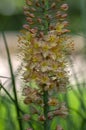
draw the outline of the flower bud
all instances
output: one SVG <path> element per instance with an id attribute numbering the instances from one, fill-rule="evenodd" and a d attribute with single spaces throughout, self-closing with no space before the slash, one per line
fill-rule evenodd
<path id="1" fill-rule="evenodd" d="M 42 19 L 38 18 L 37 20 L 40 24 L 42 21 Z"/>
<path id="2" fill-rule="evenodd" d="M 28 24 L 24 24 L 23 27 L 24 29 L 29 30 L 30 28 L 30 26 Z"/>
<path id="3" fill-rule="evenodd" d="M 30 6 L 32 5 L 32 2 L 30 0 L 26 0 L 26 4 Z"/>
<path id="4" fill-rule="evenodd" d="M 56 128 L 56 130 L 63 130 L 63 129 L 59 124 Z"/>
<path id="5" fill-rule="evenodd" d="M 42 32 L 39 33 L 39 38 L 43 38 L 44 37 L 44 33 Z"/>
<path id="6" fill-rule="evenodd" d="M 61 14 L 61 18 L 66 18 L 67 16 L 67 14 L 63 14 L 62 16 Z"/>
<path id="7" fill-rule="evenodd" d="M 37 31 L 38 30 L 34 28 L 29 30 L 32 34 L 35 34 Z"/>
<path id="8" fill-rule="evenodd" d="M 48 119 L 51 120 L 53 119 L 53 113 L 49 112 L 48 115 Z"/>
<path id="9" fill-rule="evenodd" d="M 42 3 L 45 4 L 45 0 L 42 0 Z"/>
<path id="10" fill-rule="evenodd" d="M 30 120 L 31 119 L 30 115 L 26 114 L 23 116 L 23 120 L 26 121 Z"/>
<path id="11" fill-rule="evenodd" d="M 68 21 L 64 21 L 63 24 L 65 28 L 68 24 Z"/>
<path id="12" fill-rule="evenodd" d="M 34 11 L 32 12 L 36 11 L 36 9 L 32 7 L 31 10 L 32 11 Z"/>
<path id="13" fill-rule="evenodd" d="M 28 128 L 25 130 L 34 130 L 32 128 Z"/>
<path id="14" fill-rule="evenodd" d="M 26 18 L 27 22 L 33 22 L 32 18 L 28 17 Z"/>
<path id="15" fill-rule="evenodd" d="M 26 6 L 23 7 L 24 11 L 28 11 L 30 9 Z"/>
<path id="16" fill-rule="evenodd" d="M 39 121 L 45 121 L 47 119 L 43 116 L 45 115 L 40 115 L 39 117 Z"/>
<path id="17" fill-rule="evenodd" d="M 27 14 L 32 18 L 34 18 L 36 16 L 32 13 Z"/>
<path id="18" fill-rule="evenodd" d="M 56 2 L 52 3 L 51 8 L 53 8 L 53 10 L 56 6 L 56 3 L 54 3 Z"/>
<path id="19" fill-rule="evenodd" d="M 24 102 L 26 105 L 32 103 L 32 100 L 27 97 L 24 99 Z"/>
<path id="20" fill-rule="evenodd" d="M 39 4 L 38 0 L 36 2 L 36 6 L 39 7 L 40 7 L 40 2 Z"/>
<path id="21" fill-rule="evenodd" d="M 62 4 L 61 7 L 62 10 L 67 11 L 69 7 L 68 8 L 68 4 Z"/>

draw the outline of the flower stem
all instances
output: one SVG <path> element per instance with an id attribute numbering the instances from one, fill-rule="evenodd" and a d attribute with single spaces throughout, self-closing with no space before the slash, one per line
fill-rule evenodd
<path id="1" fill-rule="evenodd" d="M 44 91 L 43 97 L 44 103 L 44 115 L 46 120 L 44 122 L 44 130 L 50 130 L 50 122 L 48 118 L 49 105 L 48 104 L 48 91 Z"/>

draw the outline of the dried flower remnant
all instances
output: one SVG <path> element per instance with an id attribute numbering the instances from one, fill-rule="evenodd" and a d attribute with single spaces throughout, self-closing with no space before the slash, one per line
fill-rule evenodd
<path id="1" fill-rule="evenodd" d="M 68 10 L 68 6 L 67 4 L 63 4 L 63 1 L 59 0 L 59 1 L 54 0 L 54 1 L 47 2 L 44 0 L 39 1 L 39 0 L 33 1 L 35 0 L 26 0 L 27 7 L 24 8 L 24 13 L 26 16 L 27 24 L 23 26 L 25 29 L 19 37 L 19 43 L 22 55 L 22 59 L 24 64 L 23 66 L 24 70 L 23 77 L 25 83 L 25 87 L 23 90 L 23 95 L 25 96 L 24 103 L 27 105 L 32 106 L 36 106 L 33 111 L 33 115 L 31 115 L 31 118 L 34 118 L 35 113 L 37 117 L 36 120 L 41 121 L 44 126 L 44 129 L 46 130 L 50 127 L 47 122 L 48 122 L 57 116 L 64 117 L 68 116 L 68 111 L 64 103 L 63 104 L 59 101 L 57 97 L 57 93 L 61 93 L 66 92 L 66 86 L 68 85 L 69 81 L 69 75 L 67 69 L 68 64 L 67 61 L 66 57 L 70 54 L 73 48 L 73 43 L 70 38 L 67 34 L 70 30 L 67 29 L 68 23 L 66 20 L 67 15 L 66 11 Z M 35 86 L 37 87 L 32 87 L 30 82 L 35 82 Z M 53 110 L 49 112 L 49 111 L 52 106 Z M 58 127 L 56 129 L 60 130 L 62 128 Z M 41 109 L 37 109 L 37 107 L 39 108 Z"/>

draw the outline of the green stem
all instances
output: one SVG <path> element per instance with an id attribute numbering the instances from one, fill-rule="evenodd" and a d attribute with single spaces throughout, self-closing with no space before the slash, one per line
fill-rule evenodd
<path id="1" fill-rule="evenodd" d="M 15 82 L 15 77 L 14 77 L 12 65 L 9 51 L 7 43 L 4 32 L 2 32 L 2 34 L 5 46 L 7 54 L 9 66 L 10 68 L 11 79 L 12 77 L 13 90 L 15 101 L 15 106 L 17 114 L 17 120 L 20 116 L 20 115 L 18 103 L 17 94 Z M 23 130 L 21 120 L 18 120 L 20 130 Z"/>
<path id="2" fill-rule="evenodd" d="M 44 103 L 44 115 L 46 119 L 44 122 L 44 130 L 50 130 L 50 122 L 48 118 L 49 105 L 48 104 L 48 91 L 44 91 L 43 99 Z"/>
<path id="3" fill-rule="evenodd" d="M 49 30 L 49 22 L 50 21 L 46 20 L 46 14 L 48 14 L 48 10 L 49 6 L 48 8 L 49 4 L 48 0 L 46 0 L 45 4 L 44 13 L 45 19 L 44 24 L 45 22 L 44 30 L 45 28 L 45 34 L 47 34 Z"/>

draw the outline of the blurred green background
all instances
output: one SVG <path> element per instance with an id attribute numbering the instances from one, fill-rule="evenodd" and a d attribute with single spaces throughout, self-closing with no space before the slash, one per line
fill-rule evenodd
<path id="1" fill-rule="evenodd" d="M 64 130 L 86 130 L 86 78 L 81 82 L 79 83 L 78 79 L 77 79 L 75 74 L 74 71 L 73 72 L 75 83 L 73 86 L 69 87 L 67 94 L 62 97 L 63 98 L 64 98 L 69 108 L 70 113 L 67 119 L 60 119 L 56 118 L 55 122 L 53 122 L 52 127 L 58 124 L 60 124 L 63 126 Z M 11 31 L 13 32 L 21 30 L 24 23 L 26 23 L 25 18 L 25 17 L 23 14 L 23 6 L 25 5 L 25 1 L 23 0 L 0 0 L 0 31 L 4 31 L 8 32 Z M 82 35 L 84 42 L 85 43 L 86 43 L 86 4 L 86 0 L 67 0 L 67 1 L 69 4 L 69 9 L 68 13 L 69 15 L 68 17 L 70 25 L 70 29 L 73 35 Z M 18 123 L 18 121 L 14 104 L 6 94 L 1 93 L 1 90 L 0 92 L 0 130 L 19 130 Z M 21 108 L 25 111 L 29 110 L 28 109 L 23 103 L 23 98 L 22 100 L 20 96 L 19 98 L 19 102 L 20 108 Z M 12 90 L 12 85 L 10 81 L 8 79 L 7 90 L 9 91 L 11 87 Z M 23 121 L 24 130 L 26 130 L 27 126 L 28 126 L 28 122 L 26 123 Z M 86 44 L 83 45 L 85 49 L 83 49 L 84 55 L 85 56 L 86 54 Z M 36 123 L 33 122 L 33 126 L 34 128 L 36 127 Z M 81 77 L 83 77 L 83 73 L 81 73 Z M 81 67 L 82 69 L 83 67 L 83 62 Z M 0 47 L 2 46 L 0 42 Z M 81 53 L 79 50 L 79 54 Z M 54 130 L 53 128 L 50 130 Z M 86 61 L 86 59 L 83 60 Z M 0 88 L 1 89 L 2 91 L 2 88 Z M 77 46 L 79 46 L 78 44 Z M 38 130 L 40 130 L 39 128 Z M 12 42 L 12 39 L 11 40 Z M 12 51 L 12 48 L 11 49 Z M 77 64 L 76 65 L 77 67 Z M 10 92 L 11 94 L 11 91 Z"/>

